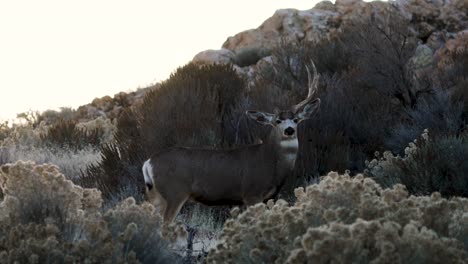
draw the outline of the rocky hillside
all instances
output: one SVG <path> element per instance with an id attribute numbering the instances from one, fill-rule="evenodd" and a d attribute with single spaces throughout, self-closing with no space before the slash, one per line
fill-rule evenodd
<path id="1" fill-rule="evenodd" d="M 335 4 L 329 1 L 320 2 L 314 7 L 308 10 L 284 9 L 276 11 L 273 16 L 267 19 L 257 28 L 244 31 L 228 38 L 219 50 L 206 50 L 195 55 L 192 62 L 202 64 L 220 63 L 221 64 L 232 63 L 238 72 L 252 79 L 257 68 L 261 65 L 272 61 L 271 50 L 281 41 L 318 42 L 324 39 L 331 39 L 340 35 L 349 24 L 358 22 L 373 16 L 385 16 L 388 8 L 396 10 L 406 18 L 410 20 L 412 29 L 420 41 L 412 62 L 414 68 L 421 70 L 435 62 L 443 62 L 445 54 L 461 48 L 463 43 L 468 42 L 468 1 L 464 0 L 399 0 L 392 2 L 364 2 L 360 0 L 336 0 Z M 125 107 L 140 103 L 148 88 L 129 93 L 120 92 L 112 97 L 108 96 L 97 98 L 90 104 L 82 106 L 77 110 L 76 119 L 83 121 L 90 120 L 100 116 L 114 119 L 118 116 Z"/>
<path id="2" fill-rule="evenodd" d="M 279 40 L 319 42 L 324 39 L 329 39 L 339 36 L 350 23 L 355 23 L 373 16 L 385 16 L 388 8 L 395 9 L 411 22 L 412 29 L 420 41 L 414 61 L 417 67 L 423 68 L 431 63 L 438 57 L 443 57 L 447 50 L 455 50 L 468 40 L 468 1 L 464 0 L 399 0 L 392 2 L 366 2 L 359 0 L 336 0 L 335 4 L 329 1 L 320 2 L 313 8 L 308 10 L 284 9 L 276 11 L 274 15 L 257 28 L 244 31 L 228 38 L 220 50 L 210 50 L 202 51 L 194 57 L 193 62 L 200 63 L 232 63 L 236 65 L 238 71 L 252 77 L 258 64 L 271 61 L 270 51 L 278 44 Z"/>
<path id="3" fill-rule="evenodd" d="M 142 101 L 146 92 L 157 85 L 155 85 L 132 92 L 127 93 L 123 92 L 117 93 L 113 97 L 109 96 L 105 96 L 100 98 L 96 98 L 89 104 L 81 106 L 77 109 L 76 114 L 76 119 L 82 122 L 92 120 L 101 117 L 113 119 L 118 117 L 126 107 L 128 107 L 140 104 Z"/>

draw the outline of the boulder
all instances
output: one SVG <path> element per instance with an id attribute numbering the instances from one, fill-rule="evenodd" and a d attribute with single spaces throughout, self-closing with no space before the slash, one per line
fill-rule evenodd
<path id="1" fill-rule="evenodd" d="M 194 56 L 192 60 L 193 63 L 206 64 L 223 64 L 232 63 L 234 59 L 235 55 L 233 51 L 227 49 L 221 48 L 223 49 L 215 50 L 209 50 L 203 51 Z"/>
<path id="2" fill-rule="evenodd" d="M 301 40 L 316 41 L 327 36 L 330 29 L 333 28 L 331 24 L 335 21 L 335 17 L 339 14 L 333 10 L 331 3 L 324 3 L 313 9 L 302 11 L 295 9 L 281 9 L 276 11 L 273 16 L 269 18 L 261 25 L 256 29 L 247 30 L 228 38 L 226 42 L 222 45 L 223 48 L 235 51 L 242 49 L 256 47 L 261 47 L 265 49 L 270 50 L 276 46 L 281 39 L 287 40 Z"/>

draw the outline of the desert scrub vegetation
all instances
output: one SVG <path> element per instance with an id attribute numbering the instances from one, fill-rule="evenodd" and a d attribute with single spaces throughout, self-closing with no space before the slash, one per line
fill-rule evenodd
<path id="1" fill-rule="evenodd" d="M 468 197 L 468 163 L 466 160 L 468 156 L 468 135 L 465 133 L 461 135 L 457 136 L 446 135 L 433 138 L 429 136 L 429 131 L 425 130 L 421 137 L 410 143 L 406 149 L 403 157 L 393 154 L 388 150 L 381 155 L 376 152 L 376 158 L 367 163 L 366 175 L 371 177 L 383 187 L 391 187 L 396 184 L 402 184 L 406 186 L 410 193 L 417 195 L 428 195 L 434 192 L 438 192 L 445 196 L 459 196 Z"/>
<path id="2" fill-rule="evenodd" d="M 188 64 L 177 69 L 168 80 L 162 83 L 158 89 L 154 89 L 147 93 L 143 105 L 138 110 L 141 115 L 139 122 L 141 134 L 144 140 L 145 152 L 149 154 L 155 151 L 160 151 L 175 146 L 198 146 L 225 147 L 234 145 L 240 105 L 245 92 L 245 84 L 243 79 L 239 76 L 231 65 L 202 65 Z"/>
<path id="3" fill-rule="evenodd" d="M 317 42 L 281 41 L 272 52 L 272 62 L 259 70 L 253 86 L 248 95 L 253 108 L 264 109 L 271 111 L 276 108 L 283 108 L 303 97 L 307 87 L 307 72 L 305 67 L 313 61 L 316 65 L 320 75 L 319 87 L 317 96 L 322 100 L 320 113 L 299 127 L 301 147 L 295 170 L 299 182 L 311 177 L 323 175 L 332 170 L 343 172 L 349 168 L 354 174 L 360 172 L 365 168 L 365 160 L 371 159 L 375 151 L 383 151 L 388 148 L 386 139 L 391 136 L 392 128 L 409 119 L 406 112 L 414 107 L 418 101 L 434 87 L 419 89 L 418 83 L 413 81 L 409 64 L 417 46 L 417 37 L 410 31 L 409 21 L 394 11 L 387 10 L 388 15 L 379 17 L 363 17 L 362 21 L 347 24 L 342 33 Z"/>
<path id="4" fill-rule="evenodd" d="M 48 128 L 46 132 L 40 135 L 41 142 L 47 146 L 53 146 L 61 148 L 70 148 L 81 149 L 87 146 L 99 146 L 102 138 L 104 134 L 102 127 L 97 127 L 93 129 L 87 129 L 81 128 L 77 126 L 77 122 L 73 120 L 59 120 Z"/>
<path id="5" fill-rule="evenodd" d="M 283 200 L 252 206 L 239 214 L 238 208 L 232 211 L 234 218 L 226 222 L 221 234 L 221 243 L 208 254 L 207 263 L 390 263 L 462 263 L 467 259 L 468 245 L 468 200 L 464 198 L 443 199 L 438 192 L 428 196 L 411 196 L 403 185 L 397 184 L 390 189 L 384 189 L 374 181 L 361 175 L 353 177 L 332 172 L 327 175 L 317 184 L 295 190 L 296 202 L 291 206 Z"/>
<path id="6" fill-rule="evenodd" d="M 60 149 L 56 148 L 52 149 L 47 147 L 36 147 L 20 145 L 7 145 L 5 146 L 0 146 L 0 165 L 3 165 L 7 163 L 13 163 L 20 160 L 26 160 L 35 162 L 37 164 L 42 164 L 49 163 L 57 165 L 62 173 L 69 179 L 76 181 L 88 165 L 100 161 L 101 155 L 98 149 L 91 147 L 83 148 L 85 149 L 76 150 L 65 148 Z"/>
<path id="7" fill-rule="evenodd" d="M 90 147 L 96 148 L 100 145 L 112 141 L 115 128 L 114 124 L 110 119 L 100 118 L 90 121 L 81 123 L 74 120 L 59 120 L 55 123 L 49 124 L 42 122 L 38 124 L 30 122 L 19 124 L 14 124 L 10 127 L 5 124 L 1 129 L 0 145 L 5 146 L 27 146 L 40 148 L 59 149 L 65 149 L 63 148 L 78 150 Z"/>
<path id="8" fill-rule="evenodd" d="M 318 96 L 322 99 L 320 113 L 300 126 L 299 131 L 301 146 L 295 168 L 295 182 L 288 187 L 290 192 L 302 182 L 332 171 L 344 172 L 349 169 L 353 175 L 362 172 L 366 167 L 366 160 L 372 160 L 376 151 L 382 153 L 387 150 L 402 155 L 406 146 L 428 128 L 436 141 L 443 136 L 459 136 L 466 128 L 466 52 L 466 48 L 445 51 L 444 55 L 435 56 L 421 65 L 420 51 L 428 48 L 412 30 L 412 22 L 394 10 L 386 9 L 383 16 L 371 15 L 358 20 L 345 22 L 343 33 L 333 35 L 329 38 L 315 42 L 299 41 L 281 41 L 276 48 L 272 50 L 271 62 L 260 65 L 254 80 L 254 84 L 248 92 L 248 100 L 253 108 L 272 111 L 276 108 L 283 108 L 304 95 L 307 82 L 307 72 L 305 68 L 312 61 L 316 64 L 320 77 Z"/>
<path id="9" fill-rule="evenodd" d="M 0 142 L 4 140 L 4 139 L 9 137 L 11 130 L 9 126 L 9 122 L 7 121 L 0 121 Z"/>
<path id="10" fill-rule="evenodd" d="M 71 179 L 77 179 L 86 168 L 86 166 L 100 160 L 100 154 L 97 145 L 103 144 L 112 140 L 113 132 L 115 128 L 114 124 L 108 119 L 100 118 L 87 122 L 78 123 L 71 120 L 67 121 L 61 120 L 54 124 L 48 125 L 44 122 L 36 125 L 29 117 L 30 122 L 2 127 L 5 137 L 0 140 L 0 165 L 8 163 L 13 163 L 19 160 L 31 160 L 38 164 L 49 163 L 55 164 L 60 167 L 61 171 Z"/>
<path id="11" fill-rule="evenodd" d="M 0 166 L 0 186 L 4 195 L 0 201 L 0 263 L 170 263 L 175 263 L 179 261 L 170 244 L 186 234 L 180 226 L 171 226 L 166 229 L 162 228 L 162 221 L 152 205 L 145 203 L 137 205 L 133 198 L 128 198 L 115 206 L 106 210 L 102 208 L 103 202 L 99 190 L 83 188 L 66 179 L 56 166 L 51 164 L 37 165 L 32 162 L 19 162 Z"/>
<path id="12" fill-rule="evenodd" d="M 443 57 L 437 61 L 437 70 L 439 78 L 437 78 L 438 83 L 443 89 L 451 91 L 451 98 L 454 103 L 461 102 L 464 107 L 464 119 L 466 120 L 468 116 L 468 43 L 468 34 L 462 34 L 458 39 L 452 40 L 452 43 L 459 43 L 455 49 L 444 49 L 445 57 Z"/>

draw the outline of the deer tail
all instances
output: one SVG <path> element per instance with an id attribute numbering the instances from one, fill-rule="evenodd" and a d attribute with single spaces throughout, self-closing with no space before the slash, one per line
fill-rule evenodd
<path id="1" fill-rule="evenodd" d="M 149 159 L 145 161 L 142 168 L 143 173 L 146 186 L 147 186 L 148 190 L 150 190 L 153 188 L 154 184 L 154 180 L 153 167 L 151 164 L 151 159 Z"/>

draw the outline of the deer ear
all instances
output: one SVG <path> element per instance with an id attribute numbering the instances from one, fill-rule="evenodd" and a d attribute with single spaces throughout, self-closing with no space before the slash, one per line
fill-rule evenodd
<path id="1" fill-rule="evenodd" d="M 247 116 L 252 119 L 261 124 L 266 125 L 271 125 L 274 119 L 274 115 L 273 114 L 256 111 L 254 111 L 248 110 L 250 111 L 246 111 Z"/>
<path id="2" fill-rule="evenodd" d="M 298 111 L 297 115 L 301 120 L 305 120 L 311 118 L 318 110 L 320 106 L 320 99 L 316 98 L 318 99 L 316 99 L 309 103 L 304 105 L 303 108 Z"/>

